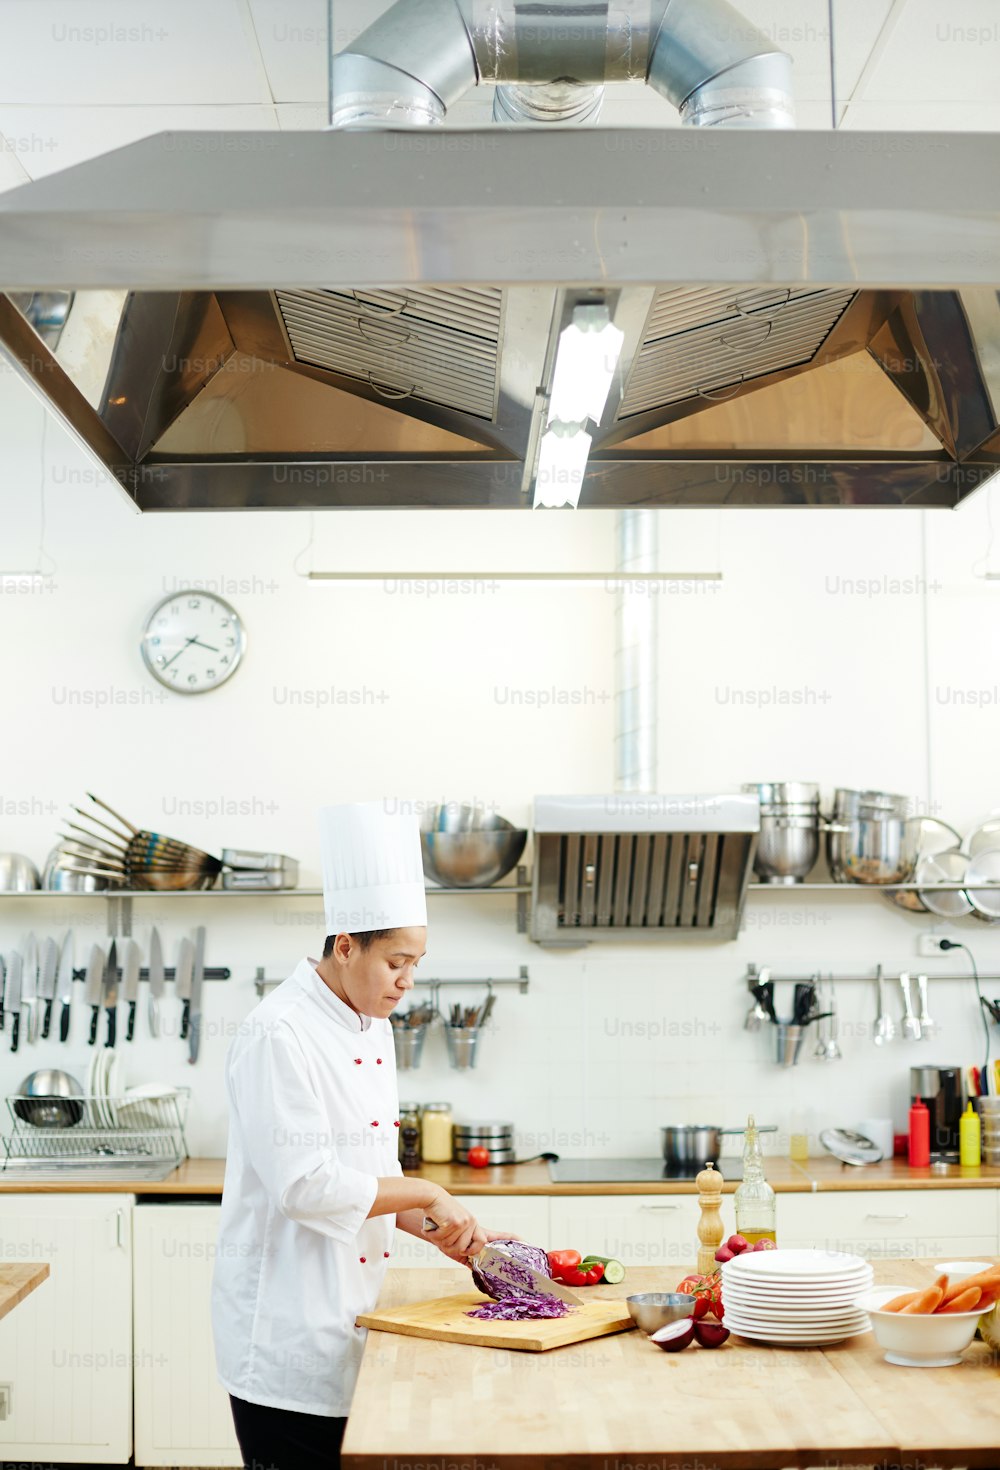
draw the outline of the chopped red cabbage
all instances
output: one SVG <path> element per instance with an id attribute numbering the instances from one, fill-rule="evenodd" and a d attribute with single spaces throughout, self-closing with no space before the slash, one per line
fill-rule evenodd
<path id="1" fill-rule="evenodd" d="M 493 1241 L 511 1258 L 510 1275 L 516 1284 L 493 1273 L 473 1269 L 474 1282 L 478 1290 L 495 1299 L 466 1313 L 471 1317 L 487 1320 L 515 1321 L 536 1318 L 561 1318 L 572 1309 L 564 1300 L 535 1289 L 530 1271 L 552 1277 L 545 1251 L 518 1241 Z"/>
<path id="2" fill-rule="evenodd" d="M 568 1314 L 571 1309 L 567 1303 L 558 1298 L 531 1294 L 512 1294 L 499 1301 L 491 1301 L 465 1314 L 471 1317 L 486 1320 L 514 1321 L 541 1318 L 560 1318 Z"/>

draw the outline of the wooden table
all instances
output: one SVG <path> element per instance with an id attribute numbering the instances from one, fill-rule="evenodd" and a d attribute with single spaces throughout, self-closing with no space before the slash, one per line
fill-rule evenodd
<path id="1" fill-rule="evenodd" d="M 548 1462 L 562 1470 L 636 1470 L 749 1467 L 893 1465 L 1000 1466 L 1000 1370 L 996 1356 L 982 1343 L 973 1344 L 960 1365 L 944 1369 L 907 1369 L 888 1365 L 870 1333 L 824 1350 L 770 1348 L 735 1339 L 715 1353 L 693 1345 L 678 1355 L 665 1354 L 636 1330 L 541 1354 L 508 1352 L 370 1332 L 343 1448 L 345 1470 L 382 1470 L 389 1464 L 417 1463 L 426 1470 L 523 1470 Z M 462 1290 L 468 1281 L 463 1272 L 391 1270 L 379 1306 L 392 1306 Z M 928 1262 L 876 1262 L 876 1281 L 920 1284 L 929 1278 Z M 628 1292 L 665 1288 L 662 1270 L 645 1268 L 629 1271 Z M 615 1297 L 623 1288 L 597 1287 L 594 1292 Z"/>
<path id="2" fill-rule="evenodd" d="M 49 1277 L 49 1264 L 26 1263 L 24 1264 L 0 1264 L 0 1318 L 4 1317 Z"/>

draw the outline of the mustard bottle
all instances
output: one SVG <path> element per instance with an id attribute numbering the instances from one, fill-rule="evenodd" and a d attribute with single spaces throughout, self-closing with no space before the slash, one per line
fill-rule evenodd
<path id="1" fill-rule="evenodd" d="M 965 1112 L 960 1119 L 959 1131 L 960 1137 L 960 1165 L 964 1167 L 979 1167 L 981 1160 L 981 1126 L 979 1117 L 970 1100 Z"/>

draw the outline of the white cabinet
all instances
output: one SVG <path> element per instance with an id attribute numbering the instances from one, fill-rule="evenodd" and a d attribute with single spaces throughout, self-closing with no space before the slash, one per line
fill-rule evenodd
<path id="1" fill-rule="evenodd" d="M 557 1203 L 546 1196 L 455 1196 L 486 1228 L 496 1231 L 508 1231 L 528 1242 L 547 1246 L 550 1234 L 550 1205 Z M 449 1262 L 433 1245 L 397 1229 L 389 1263 L 390 1268 L 447 1268 Z M 466 1289 L 469 1279 L 467 1269 L 455 1263 L 456 1289 Z"/>
<path id="2" fill-rule="evenodd" d="M 220 1212 L 220 1205 L 179 1204 L 138 1205 L 134 1214 L 135 1463 L 140 1466 L 238 1466 L 243 1463 L 234 1433 L 228 1396 L 217 1380 L 210 1315 L 210 1290 Z"/>
<path id="3" fill-rule="evenodd" d="M 942 1260 L 998 1253 L 998 1192 L 994 1190 L 906 1189 L 797 1194 L 779 1194 L 777 1202 L 777 1230 L 779 1245 L 808 1246 L 855 1252 L 871 1260 L 895 1257 L 925 1257 Z"/>
<path id="4" fill-rule="evenodd" d="M 698 1247 L 697 1229 L 699 1208 L 695 1195 L 644 1195 L 553 1196 L 550 1201 L 549 1224 L 549 1249 L 574 1248 L 585 1254 L 610 1256 L 620 1260 L 625 1267 L 664 1267 L 670 1290 L 675 1285 L 674 1272 L 696 1262 Z"/>
<path id="5" fill-rule="evenodd" d="M 0 1195 L 0 1256 L 6 1262 L 46 1262 L 50 1268 L 49 1278 L 0 1322 L 0 1384 L 11 1385 L 11 1414 L 0 1422 L 0 1456 L 4 1461 L 127 1464 L 132 1448 L 131 1214 L 134 1198 L 125 1194 L 69 1194 Z"/>

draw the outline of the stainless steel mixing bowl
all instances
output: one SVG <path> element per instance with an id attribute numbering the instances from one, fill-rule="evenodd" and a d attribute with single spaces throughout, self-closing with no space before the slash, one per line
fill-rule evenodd
<path id="1" fill-rule="evenodd" d="M 470 888 L 491 886 L 517 866 L 527 841 L 527 830 L 514 828 L 506 819 L 468 807 L 458 807 L 448 804 L 426 814 L 422 822 L 421 841 L 425 875 L 441 886 Z"/>

